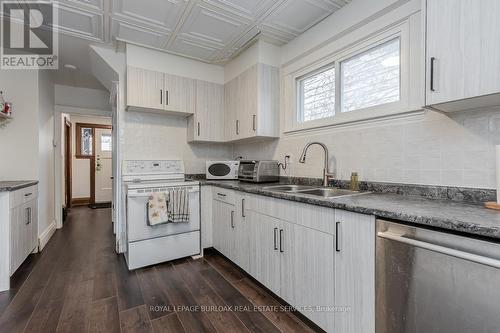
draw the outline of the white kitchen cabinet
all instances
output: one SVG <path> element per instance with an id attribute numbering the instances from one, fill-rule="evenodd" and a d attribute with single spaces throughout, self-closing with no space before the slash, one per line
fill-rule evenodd
<path id="1" fill-rule="evenodd" d="M 250 240 L 249 236 L 251 219 L 247 219 L 246 198 L 243 193 L 236 193 L 235 197 L 236 199 L 236 212 L 234 217 L 235 221 L 234 222 L 235 228 L 233 228 L 234 234 L 234 246 L 235 250 L 234 259 L 235 263 L 247 272 L 249 272 L 250 262 L 249 264 L 250 256 Z"/>
<path id="2" fill-rule="evenodd" d="M 267 137 L 273 138 L 279 136 L 279 72 L 278 68 L 264 64 L 258 63 L 251 67 L 234 79 L 228 82 L 225 86 L 226 99 L 225 97 L 226 126 L 227 138 L 233 141 L 248 139 Z"/>
<path id="3" fill-rule="evenodd" d="M 499 41 L 500 31 L 500 2 L 496 0 L 483 0 L 479 1 L 461 0 L 433 0 L 426 3 L 427 54 L 426 59 L 427 76 L 426 93 L 426 104 L 445 111 L 463 110 L 485 106 L 500 105 L 500 45 Z"/>
<path id="4" fill-rule="evenodd" d="M 281 284 L 280 297 L 292 305 L 319 326 L 328 331 L 333 331 L 334 325 L 334 314 L 331 309 L 337 304 L 334 292 L 335 281 L 334 268 L 335 255 L 334 248 L 334 235 L 328 234 L 296 224 L 284 222 L 280 230 L 281 272 Z M 337 328 L 336 332 L 345 332 Z M 319 306 L 323 308 L 313 308 Z"/>
<path id="5" fill-rule="evenodd" d="M 225 142 L 225 135 L 224 100 L 224 85 L 205 81 L 197 80 L 196 85 L 196 102 L 194 115 L 188 118 L 188 142 Z"/>
<path id="6" fill-rule="evenodd" d="M 232 229 L 233 229 L 235 206 L 226 202 L 214 199 L 213 202 L 213 242 L 214 248 L 233 261 L 234 255 L 234 242 Z"/>
<path id="7" fill-rule="evenodd" d="M 279 250 L 279 231 L 282 227 L 282 221 L 276 218 L 256 212 L 257 211 L 249 210 L 247 212 L 250 228 L 249 236 L 250 238 L 250 265 L 249 274 L 251 275 L 274 293 L 280 296 L 281 284 L 281 256 Z"/>
<path id="8" fill-rule="evenodd" d="M 349 306 L 350 310 L 345 312 L 339 311 L 335 313 L 335 331 L 344 333 L 375 332 L 375 242 L 376 238 L 375 231 L 375 217 L 341 210 L 335 210 L 336 232 L 335 257 L 335 304 L 343 306 Z"/>
<path id="9" fill-rule="evenodd" d="M 193 114 L 195 109 L 196 85 L 196 80 L 155 71 L 148 70 L 131 66 L 127 66 L 127 104 L 128 110 L 137 111 L 142 111 L 167 114 L 178 114 L 187 116 Z"/>

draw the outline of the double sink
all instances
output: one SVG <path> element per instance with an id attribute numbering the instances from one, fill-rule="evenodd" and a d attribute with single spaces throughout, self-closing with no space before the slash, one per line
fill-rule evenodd
<path id="1" fill-rule="evenodd" d="M 317 187 L 302 185 L 276 185 L 272 186 L 267 186 L 262 189 L 273 192 L 286 193 L 316 197 L 325 198 L 331 198 L 349 196 L 363 194 L 368 192 L 360 193 L 362 192 L 335 188 Z"/>

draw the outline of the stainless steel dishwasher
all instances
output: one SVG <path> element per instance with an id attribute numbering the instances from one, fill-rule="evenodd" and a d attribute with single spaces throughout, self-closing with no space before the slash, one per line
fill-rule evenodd
<path id="1" fill-rule="evenodd" d="M 412 227 L 382 220 L 377 220 L 376 263 L 376 333 L 456 333 L 460 332 L 487 333 L 500 332 L 500 244 L 492 242 L 454 235 L 444 232 Z"/>

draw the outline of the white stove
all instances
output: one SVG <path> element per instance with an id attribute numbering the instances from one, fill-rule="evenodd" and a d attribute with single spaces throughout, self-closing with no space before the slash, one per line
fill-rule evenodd
<path id="1" fill-rule="evenodd" d="M 200 187 L 198 181 L 186 181 L 183 160 L 125 160 L 122 166 L 123 191 L 126 210 L 126 230 L 127 246 L 125 257 L 130 270 L 184 257 L 201 254 L 200 225 Z M 189 202 L 189 223 L 169 223 L 153 226 L 148 225 L 147 203 L 152 192 L 166 192 L 179 188 L 188 190 Z"/>

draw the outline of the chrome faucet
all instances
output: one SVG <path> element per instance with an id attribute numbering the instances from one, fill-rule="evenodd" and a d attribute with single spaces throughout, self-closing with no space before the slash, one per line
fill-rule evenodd
<path id="1" fill-rule="evenodd" d="M 334 174 L 328 170 L 329 154 L 328 149 L 325 144 L 318 142 L 309 142 L 304 148 L 301 156 L 299 160 L 300 163 L 305 163 L 306 161 L 306 155 L 308 148 L 312 145 L 317 145 L 321 146 L 324 150 L 325 155 L 324 158 L 323 180 L 323 186 L 327 187 L 328 185 L 329 180 L 333 178 Z"/>

